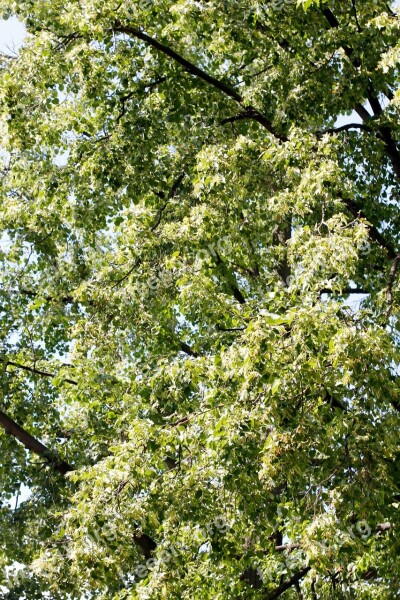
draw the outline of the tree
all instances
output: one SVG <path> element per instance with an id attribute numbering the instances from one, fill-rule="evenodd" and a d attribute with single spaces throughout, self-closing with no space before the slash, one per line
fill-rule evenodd
<path id="1" fill-rule="evenodd" d="M 400 235 L 399 17 L 394 4 L 381 0 L 262 0 L 198 0 L 82 1 L 0 0 L 3 18 L 14 15 L 27 26 L 27 39 L 17 56 L 1 56 L 2 197 L 1 280 L 1 558 L 3 598 L 189 599 L 398 598 L 400 586 L 398 527 L 400 495 L 399 395 Z M 29 489 L 29 497 L 19 501 L 21 486 Z"/>

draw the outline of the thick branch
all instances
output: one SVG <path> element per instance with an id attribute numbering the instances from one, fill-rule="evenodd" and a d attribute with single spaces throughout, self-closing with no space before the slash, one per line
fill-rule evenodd
<path id="1" fill-rule="evenodd" d="M 361 103 L 357 103 L 354 108 L 357 113 L 363 121 L 370 121 L 372 118 L 372 116 L 368 111 Z"/>
<path id="2" fill-rule="evenodd" d="M 400 151 L 389 127 L 381 125 L 377 127 L 379 137 L 384 142 L 388 156 L 391 162 L 396 177 L 400 182 Z M 383 110 L 378 98 L 378 95 L 372 87 L 372 82 L 369 80 L 368 93 L 367 97 L 376 118 L 380 116 Z M 335 29 L 339 28 L 339 22 L 335 16 L 329 8 L 324 8 L 322 11 L 330 26 Z M 354 49 L 348 46 L 343 46 L 344 51 L 351 62 L 357 69 L 360 65 L 359 59 L 354 59 Z M 361 104 L 357 104 L 355 108 L 360 117 L 365 121 L 371 120 L 371 115 Z M 386 94 L 389 99 L 392 94 L 390 90 L 386 90 Z"/>
<path id="3" fill-rule="evenodd" d="M 74 470 L 74 467 L 52 452 L 50 449 L 35 438 L 8 416 L 4 412 L 0 411 L 0 425 L 7 434 L 11 435 L 16 439 L 28 450 L 44 458 L 51 467 L 62 475 Z M 140 534 L 134 536 L 134 541 L 142 551 L 146 559 L 151 556 L 156 547 L 156 543 L 146 534 Z"/>
<path id="4" fill-rule="evenodd" d="M 50 449 L 35 438 L 8 416 L 4 412 L 0 411 L 0 425 L 7 434 L 11 435 L 16 439 L 28 450 L 44 458 L 51 467 L 63 475 L 74 470 L 74 467 L 52 452 Z M 134 540 L 136 544 L 140 547 L 146 559 L 151 556 L 156 547 L 156 543 L 146 534 L 135 535 Z"/>
<path id="5" fill-rule="evenodd" d="M 152 555 L 157 546 L 156 542 L 145 533 L 144 533 L 134 535 L 134 541 L 136 545 L 140 548 L 145 558 L 147 559 L 151 558 Z"/>
<path id="6" fill-rule="evenodd" d="M 180 345 L 181 350 L 186 354 L 192 357 L 196 358 L 200 356 L 199 353 L 198 353 L 191 349 L 191 348 L 187 343 L 183 342 L 181 342 Z"/>
<path id="7" fill-rule="evenodd" d="M 247 328 L 243 327 L 225 328 L 217 324 L 216 327 L 217 330 L 223 332 L 241 332 L 247 330 L 245 329 Z"/>
<path id="8" fill-rule="evenodd" d="M 382 114 L 383 110 L 378 98 L 373 92 L 370 92 L 368 96 L 368 100 L 375 116 L 379 116 Z"/>
<path id="9" fill-rule="evenodd" d="M 390 159 L 392 166 L 397 178 L 400 180 L 400 153 L 396 142 L 389 127 L 381 124 L 378 128 L 378 136 L 385 144 L 387 153 Z M 380 117 L 383 113 L 383 108 L 377 96 L 373 91 L 368 95 L 368 99 L 376 118 Z"/>
<path id="10" fill-rule="evenodd" d="M 285 592 L 292 587 L 296 586 L 307 574 L 311 569 L 311 567 L 305 567 L 299 571 L 288 580 L 284 582 L 276 588 L 273 592 L 268 593 L 264 596 L 264 600 L 275 600 L 281 596 Z"/>
<path id="11" fill-rule="evenodd" d="M 14 420 L 7 416 L 4 412 L 0 411 L 0 424 L 6 433 L 11 435 L 21 443 L 25 448 L 46 459 L 46 460 L 55 470 L 64 475 L 68 472 L 73 470 L 73 467 L 59 457 L 55 455 L 43 444 L 16 423 Z"/>
<path id="12" fill-rule="evenodd" d="M 270 120 L 253 106 L 244 104 L 244 98 L 231 86 L 209 74 L 186 59 L 169 47 L 156 40 L 139 29 L 135 27 L 123 24 L 119 22 L 115 22 L 113 28 L 114 31 L 136 37 L 165 55 L 170 57 L 192 75 L 202 80 L 232 99 L 242 106 L 245 110 L 249 118 L 258 122 L 273 135 L 282 141 L 286 141 L 286 137 L 279 134 L 274 129 Z"/>
<path id="13" fill-rule="evenodd" d="M 329 8 L 323 8 L 323 10 L 322 11 L 331 28 L 334 29 L 338 29 L 339 27 L 339 23 L 336 17 Z M 349 59 L 352 59 L 353 54 L 353 50 L 350 46 L 343 45 L 343 48 L 346 54 Z M 359 60 L 355 61 L 352 60 L 355 66 L 360 66 L 358 61 Z"/>

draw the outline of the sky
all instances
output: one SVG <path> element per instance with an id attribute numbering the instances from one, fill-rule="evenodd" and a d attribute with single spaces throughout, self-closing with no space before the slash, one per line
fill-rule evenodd
<path id="1" fill-rule="evenodd" d="M 14 17 L 6 21 L 0 19 L 0 52 L 8 53 L 12 53 L 16 51 L 20 46 L 22 42 L 25 35 L 25 29 L 23 25 Z"/>

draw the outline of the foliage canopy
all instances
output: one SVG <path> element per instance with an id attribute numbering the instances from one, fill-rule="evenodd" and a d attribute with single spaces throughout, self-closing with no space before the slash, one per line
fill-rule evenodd
<path id="1" fill-rule="evenodd" d="M 14 15 L 27 26 L 27 39 L 17 56 L 0 56 L 1 153 L 0 422 L 1 481 L 0 546 L 3 598 L 190 599 L 400 598 L 399 527 L 400 483 L 399 410 L 400 222 L 399 17 L 393 4 L 382 0 L 274 0 L 139 0 L 0 0 L 3 18 Z M 21 486 L 29 488 L 30 498 L 14 503 Z"/>

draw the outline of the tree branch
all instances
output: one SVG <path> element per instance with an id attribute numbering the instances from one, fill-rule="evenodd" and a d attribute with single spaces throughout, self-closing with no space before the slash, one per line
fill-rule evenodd
<path id="1" fill-rule="evenodd" d="M 339 29 L 339 22 L 333 12 L 328 8 L 323 8 L 322 12 L 329 24 L 332 29 Z M 354 52 L 352 48 L 343 44 L 343 47 L 344 50 L 349 59 L 353 59 L 352 58 Z M 356 62 L 352 60 L 356 66 L 360 66 L 358 58 Z"/>
<path id="2" fill-rule="evenodd" d="M 43 377 L 52 378 L 56 376 L 54 373 L 47 372 L 39 369 L 11 361 L 10 360 L 0 359 L 0 362 L 5 362 L 5 368 L 6 370 L 8 365 L 9 365 L 14 367 Z M 63 381 L 72 385 L 78 385 L 77 381 L 67 378 L 66 377 Z"/>
<path id="3" fill-rule="evenodd" d="M 284 582 L 272 591 L 268 593 L 264 596 L 264 600 L 275 600 L 283 594 L 289 589 L 297 585 L 307 574 L 311 569 L 311 567 L 305 567 L 299 571 L 288 580 Z"/>
<path id="4" fill-rule="evenodd" d="M 333 291 L 332 289 L 328 288 L 324 288 L 318 291 L 320 295 L 325 294 L 330 294 L 338 296 L 348 295 L 350 294 L 363 295 L 367 295 L 371 293 L 363 289 L 347 287 L 345 288 L 344 288 L 339 291 Z"/>
<path id="5" fill-rule="evenodd" d="M 372 118 L 372 116 L 368 111 L 361 103 L 357 103 L 355 106 L 355 110 L 360 117 L 363 121 L 370 121 Z"/>
<path id="6" fill-rule="evenodd" d="M 282 141 L 287 141 L 286 137 L 276 132 L 271 122 L 266 116 L 251 105 L 244 105 L 244 98 L 230 85 L 222 81 L 217 79 L 205 71 L 195 65 L 180 55 L 171 48 L 163 44 L 145 33 L 138 28 L 120 23 L 116 21 L 113 26 L 113 30 L 139 39 L 172 59 L 179 64 L 188 72 L 192 75 L 202 80 L 232 99 L 242 106 L 245 110 L 249 118 L 258 122 L 269 132 Z"/>
<path id="7" fill-rule="evenodd" d="M 76 302 L 72 296 L 65 296 L 57 298 L 50 296 L 43 296 L 43 299 L 47 302 L 53 302 L 58 301 L 64 304 L 72 304 Z M 24 289 L 17 290 L 11 290 L 7 293 L 18 293 L 26 296 L 32 298 L 38 298 L 39 294 L 30 290 Z M 88 301 L 88 304 L 93 304 L 93 301 Z"/>
<path id="8" fill-rule="evenodd" d="M 157 217 L 155 224 L 151 227 L 151 231 L 154 232 L 160 224 L 162 215 L 167 205 L 169 200 L 173 198 L 176 194 L 177 190 L 185 175 L 183 172 L 176 180 L 173 184 L 169 192 L 167 202 L 159 209 Z M 118 286 L 130 276 L 138 266 L 140 266 L 142 262 L 142 258 L 139 257 L 125 275 L 124 275 L 119 279 L 112 285 L 111 290 L 115 289 Z M 161 192 L 156 193 L 159 197 L 164 198 L 164 194 Z"/>
<path id="9" fill-rule="evenodd" d="M 389 317 L 392 311 L 393 299 L 393 288 L 395 281 L 399 265 L 400 265 L 400 253 L 395 258 L 391 267 L 389 279 L 386 291 L 386 295 L 387 303 L 388 304 L 387 309 L 386 316 Z"/>
<path id="10" fill-rule="evenodd" d="M 400 182 L 400 151 L 389 127 L 377 125 L 380 139 L 384 142 L 388 156 L 392 164 L 396 176 Z M 378 94 L 373 89 L 371 80 L 369 80 L 368 93 L 367 97 L 375 116 L 380 116 L 383 110 L 378 98 Z M 339 22 L 335 16 L 329 8 L 324 8 L 322 11 L 330 26 L 335 29 L 339 29 Z M 357 68 L 361 66 L 360 59 L 353 59 L 354 49 L 348 46 L 343 46 L 345 53 L 353 65 Z M 371 120 L 371 115 L 359 102 L 355 108 L 360 117 L 365 121 Z M 387 88 L 386 94 L 389 99 L 393 94 Z"/>
<path id="11" fill-rule="evenodd" d="M 52 452 L 50 449 L 35 438 L 8 416 L 4 412 L 0 411 L 0 425 L 7 434 L 11 435 L 16 439 L 28 450 L 46 459 L 47 463 L 56 471 L 63 475 L 74 470 L 74 467 Z M 142 551 L 146 559 L 150 558 L 156 547 L 156 543 L 145 533 L 134 535 L 134 541 Z"/>
<path id="12" fill-rule="evenodd" d="M 348 131 L 353 129 L 357 129 L 365 131 L 370 132 L 372 131 L 370 127 L 363 123 L 362 124 L 358 123 L 350 123 L 352 124 L 348 124 L 335 128 L 330 128 L 325 130 L 317 131 L 316 134 L 318 137 L 322 137 L 325 134 L 336 134 L 344 131 Z"/>
<path id="13" fill-rule="evenodd" d="M 283 545 L 275 546 L 275 551 L 279 552 L 283 552 L 286 551 L 290 552 L 296 549 L 298 549 L 302 547 L 300 543 L 293 543 L 291 544 L 287 544 Z"/>
<path id="14" fill-rule="evenodd" d="M 148 559 L 153 555 L 153 553 L 157 546 L 156 542 L 150 537 L 146 533 L 134 534 L 134 541 L 136 545 L 140 548 L 145 558 Z"/>
<path id="15" fill-rule="evenodd" d="M 245 304 L 246 300 L 239 288 L 237 284 L 236 280 L 233 274 L 229 270 L 218 253 L 214 251 L 215 257 L 215 261 L 217 265 L 221 267 L 227 280 L 227 283 L 234 297 L 239 304 Z"/>
<path id="16" fill-rule="evenodd" d="M 197 358 L 201 355 L 200 354 L 193 350 L 191 348 L 187 343 L 183 342 L 181 342 L 180 345 L 181 351 L 192 357 Z"/>
<path id="17" fill-rule="evenodd" d="M 248 111 L 244 111 L 242 112 L 241 112 L 236 115 L 231 116 L 224 119 L 220 122 L 220 126 L 222 126 L 229 123 L 232 123 L 243 120 L 250 119 L 252 118 L 250 113 Z"/>
<path id="18" fill-rule="evenodd" d="M 125 116 L 127 110 L 126 107 L 126 103 L 135 95 L 135 91 L 132 91 L 120 97 L 121 109 L 116 119 L 116 124 L 118 124 L 121 119 Z M 151 83 L 143 85 L 143 89 L 147 89 L 151 92 L 156 86 L 162 83 L 166 80 L 166 77 L 161 77 Z"/>
<path id="19" fill-rule="evenodd" d="M 385 249 L 387 253 L 389 258 L 393 260 L 397 257 L 397 253 L 393 247 L 384 237 L 374 225 L 370 223 L 370 221 L 360 207 L 352 200 L 347 198 L 347 199 L 340 195 L 341 199 L 349 211 L 354 217 L 359 218 L 365 219 L 369 224 L 367 225 L 369 230 L 370 237 L 384 249 Z"/>
<path id="20" fill-rule="evenodd" d="M 111 290 L 115 289 L 118 286 L 130 276 L 137 267 L 141 264 L 142 260 L 141 258 L 138 258 L 133 265 L 127 272 L 125 275 L 124 275 L 119 279 L 111 286 Z"/>
<path id="21" fill-rule="evenodd" d="M 244 327 L 225 328 L 218 324 L 217 323 L 216 328 L 217 330 L 223 332 L 241 332 L 246 330 L 246 328 Z"/>
<path id="22" fill-rule="evenodd" d="M 397 144 L 392 135 L 390 128 L 386 126 L 378 126 L 378 137 L 383 141 L 386 148 L 388 157 L 389 157 L 395 174 L 398 180 L 400 181 L 400 153 Z"/>
<path id="23" fill-rule="evenodd" d="M 184 173 L 180 175 L 174 182 L 168 194 L 167 199 L 165 203 L 158 211 L 157 218 L 155 224 L 150 228 L 153 233 L 159 225 L 161 221 L 162 215 L 167 206 L 169 201 L 174 198 L 180 185 L 186 175 Z M 156 194 L 161 198 L 165 198 L 165 195 L 162 191 Z"/>
<path id="24" fill-rule="evenodd" d="M 355 0 L 352 0 L 352 3 L 355 19 L 358 31 L 360 34 L 362 31 L 362 29 L 359 21 L 358 18 L 356 4 Z"/>
<path id="25" fill-rule="evenodd" d="M 27 449 L 40 456 L 44 457 L 50 466 L 55 470 L 64 475 L 68 472 L 73 470 L 73 467 L 56 455 L 47 447 L 35 438 L 8 416 L 4 412 L 0 411 L 0 424 L 6 433 L 11 435 L 21 443 Z"/>

